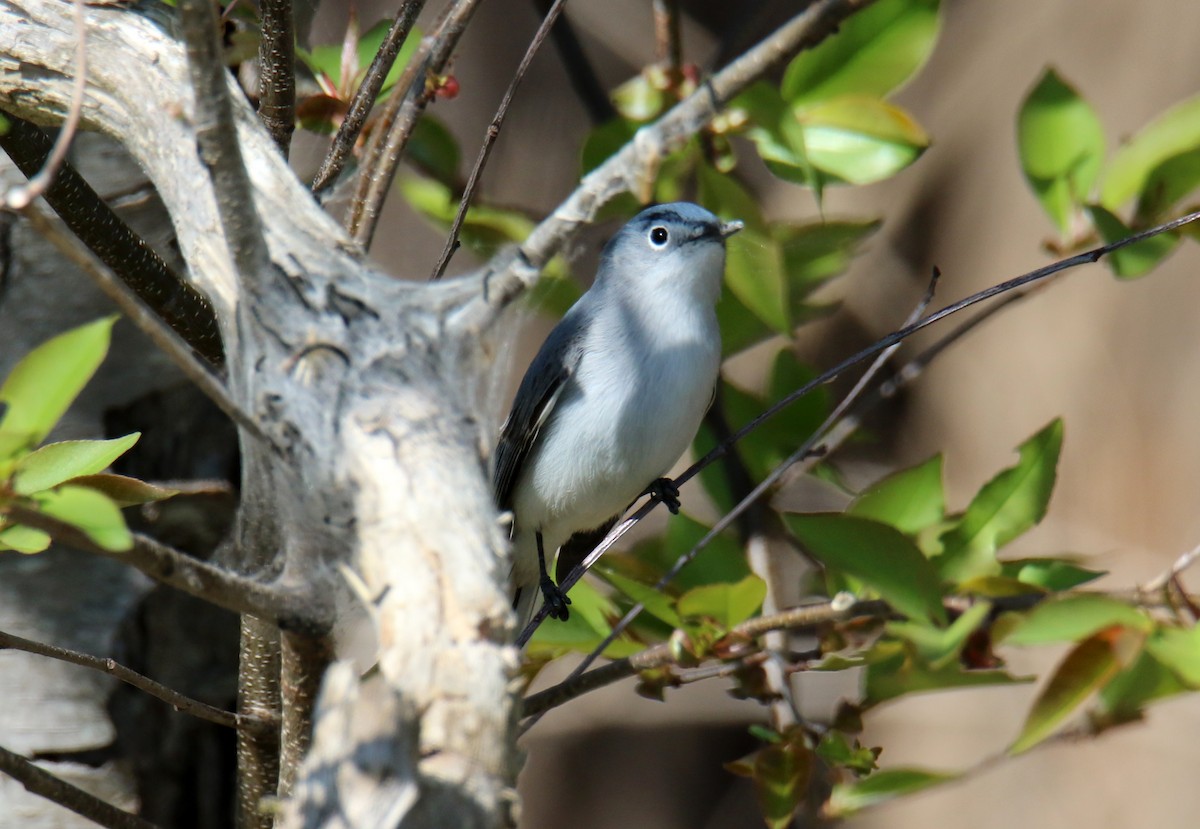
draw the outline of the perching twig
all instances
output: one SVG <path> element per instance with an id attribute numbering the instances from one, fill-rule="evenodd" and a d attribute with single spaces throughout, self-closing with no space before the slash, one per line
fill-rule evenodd
<path id="1" fill-rule="evenodd" d="M 332 624 L 332 607 L 315 591 L 301 593 L 267 585 L 194 558 L 141 534 L 134 534 L 134 547 L 124 551 L 113 551 L 99 545 L 74 526 L 21 506 L 9 504 L 0 513 L 12 522 L 48 533 L 54 540 L 70 547 L 130 565 L 156 581 L 238 614 L 246 614 L 271 622 L 281 628 L 317 634 L 327 632 Z"/>
<path id="2" fill-rule="evenodd" d="M 159 317 L 147 309 L 111 269 L 77 239 L 35 208 L 29 208 L 22 213 L 37 232 L 57 249 L 60 254 L 87 275 L 155 345 L 167 355 L 181 372 L 242 429 L 264 442 L 269 441 L 256 422 L 233 401 L 222 382 L 194 357 L 188 346 L 172 328 L 167 327 Z"/>
<path id="3" fill-rule="evenodd" d="M 443 71 L 480 0 L 454 0 L 436 24 L 433 31 L 424 37 L 397 84 L 397 93 L 388 100 L 364 154 L 362 169 L 350 207 L 346 226 L 356 242 L 364 250 L 370 246 L 382 209 L 400 160 L 417 121 L 434 93 L 434 77 Z"/>
<path id="4" fill-rule="evenodd" d="M 18 781 L 27 791 L 51 801 L 107 829 L 157 829 L 156 825 L 121 809 L 69 783 L 39 767 L 25 757 L 0 747 L 0 771 Z"/>
<path id="5" fill-rule="evenodd" d="M 110 658 L 106 659 L 38 642 L 0 631 L 0 647 L 27 652 L 77 665 L 108 674 L 170 705 L 177 710 L 222 726 L 233 728 L 239 727 L 239 716 L 186 696 L 123 665 Z"/>
<path id="6" fill-rule="evenodd" d="M 74 15 L 76 31 L 75 50 L 75 74 L 71 100 L 67 115 L 51 150 L 36 174 L 30 176 L 28 183 L 24 186 L 11 189 L 4 196 L 3 205 L 14 210 L 22 210 L 50 188 L 65 160 L 80 119 L 86 85 L 87 70 L 85 5 L 84 0 L 74 0 Z"/>
<path id="7" fill-rule="evenodd" d="M 261 19 L 259 51 L 258 116 L 271 136 L 286 159 L 289 153 L 291 139 L 294 132 L 296 95 L 295 84 L 295 32 L 291 0 L 260 0 L 259 6 Z"/>
<path id="8" fill-rule="evenodd" d="M 238 142 L 230 96 L 228 75 L 220 51 L 216 5 L 209 0 L 179 0 L 180 19 L 186 47 L 193 95 L 195 131 L 200 157 L 209 172 L 226 243 L 238 274 L 243 280 L 256 278 L 268 261 L 251 187 Z"/>
<path id="9" fill-rule="evenodd" d="M 372 108 L 400 50 L 411 31 L 417 17 L 425 4 L 425 0 L 404 0 L 350 105 L 312 184 L 312 192 L 319 195 L 330 187 L 341 173 L 355 145 Z"/>
<path id="10" fill-rule="evenodd" d="M 1200 559 L 1200 544 L 1178 557 L 1171 567 L 1153 579 L 1141 586 L 1140 590 L 1147 593 L 1157 592 L 1163 589 L 1183 572 Z"/>
<path id="11" fill-rule="evenodd" d="M 529 66 L 560 14 L 566 0 L 555 0 L 532 39 L 515 73 L 487 130 L 486 135 L 468 179 L 455 217 L 451 226 L 445 246 L 431 276 L 435 280 L 441 278 L 450 259 L 459 246 L 458 237 L 468 209 L 484 167 L 501 129 L 516 90 L 526 74 Z"/>
<path id="12" fill-rule="evenodd" d="M 214 311 L 206 298 L 189 283 L 173 271 L 153 249 L 127 225 L 69 164 L 64 164 L 52 183 L 42 195 L 75 235 L 103 262 L 120 276 L 133 292 L 187 342 L 190 347 L 216 367 L 223 362 L 222 342 Z M 0 135 L 0 145 L 20 171 L 32 179 L 44 167 L 51 152 L 51 142 L 36 125 L 6 113 L 9 129 Z"/>

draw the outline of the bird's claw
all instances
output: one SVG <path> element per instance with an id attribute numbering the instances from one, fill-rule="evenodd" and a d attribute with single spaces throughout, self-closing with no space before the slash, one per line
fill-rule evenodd
<path id="1" fill-rule="evenodd" d="M 643 493 L 663 503 L 671 513 L 677 515 L 680 511 L 679 488 L 670 478 L 662 477 L 652 482 Z"/>
<path id="2" fill-rule="evenodd" d="M 569 616 L 569 611 L 567 606 L 571 604 L 571 600 L 553 581 L 548 575 L 543 575 L 540 581 L 540 586 L 547 609 L 548 615 L 552 618 L 565 622 Z"/>

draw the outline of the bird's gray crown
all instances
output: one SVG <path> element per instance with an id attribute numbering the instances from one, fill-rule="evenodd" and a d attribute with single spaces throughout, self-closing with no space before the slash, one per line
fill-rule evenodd
<path id="1" fill-rule="evenodd" d="M 656 254 L 669 255 L 673 253 L 708 245 L 723 247 L 726 238 L 742 228 L 741 221 L 724 222 L 709 210 L 692 203 L 677 202 L 652 206 L 637 214 L 611 239 L 602 252 L 601 274 L 607 270 L 606 266 L 622 261 L 626 264 L 637 263 L 644 267 L 653 265 Z"/>

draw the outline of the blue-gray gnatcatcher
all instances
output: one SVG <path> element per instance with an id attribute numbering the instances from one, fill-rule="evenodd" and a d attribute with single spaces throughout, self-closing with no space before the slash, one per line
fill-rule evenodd
<path id="1" fill-rule="evenodd" d="M 495 457 L 494 490 L 499 508 L 514 512 L 512 585 L 518 622 L 523 625 L 534 615 L 540 591 L 553 617 L 567 619 L 569 602 L 548 574 L 545 560 L 575 533 L 599 528 L 630 506 L 641 494 L 654 491 L 676 512 L 678 492 L 663 476 L 689 446 L 713 397 L 720 364 L 721 348 L 715 306 L 721 292 L 726 238 L 744 227 L 740 221 L 724 222 L 709 211 L 688 202 L 649 207 L 626 224 L 605 246 L 593 285 L 553 329 L 524 376 L 500 436 Z"/>

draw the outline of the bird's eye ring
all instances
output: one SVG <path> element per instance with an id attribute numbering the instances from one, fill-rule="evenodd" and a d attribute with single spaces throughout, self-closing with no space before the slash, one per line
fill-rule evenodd
<path id="1" fill-rule="evenodd" d="M 649 239 L 650 243 L 653 247 L 660 248 L 664 247 L 667 243 L 669 239 L 669 234 L 667 229 L 662 226 L 654 226 L 649 233 Z"/>

